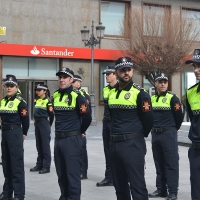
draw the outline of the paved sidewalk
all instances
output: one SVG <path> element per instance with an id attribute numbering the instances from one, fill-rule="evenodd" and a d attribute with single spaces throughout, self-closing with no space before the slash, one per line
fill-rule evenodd
<path id="1" fill-rule="evenodd" d="M 107 187 L 96 187 L 96 182 L 100 181 L 104 178 L 105 166 L 104 154 L 103 149 L 103 145 L 101 137 L 101 131 L 102 127 L 100 122 L 97 126 L 90 127 L 87 133 L 88 141 L 87 139 L 88 156 L 89 160 L 88 179 L 86 180 L 82 180 L 82 191 L 81 200 L 112 200 L 116 199 L 114 187 L 111 186 Z M 26 187 L 26 200 L 58 200 L 60 193 L 59 188 L 57 182 L 57 176 L 55 170 L 54 162 L 52 160 L 51 171 L 49 174 L 45 174 L 41 175 L 35 172 L 31 172 L 29 171 L 31 167 L 35 166 L 36 158 L 37 157 L 34 137 L 32 137 L 34 128 L 32 126 L 28 134 L 30 134 L 25 141 L 24 145 L 25 153 L 25 165 Z M 190 196 L 189 167 L 188 157 L 187 155 L 188 147 L 183 146 L 179 146 L 180 164 L 180 174 L 179 193 L 178 200 L 187 200 L 191 199 Z M 146 165 L 145 175 L 148 192 L 152 192 L 156 189 L 155 184 L 155 169 L 151 149 L 151 143 L 148 139 L 146 142 L 147 146 Z M 0 193 L 2 190 L 4 179 L 3 174 L 1 169 L 0 171 Z M 53 151 L 54 140 L 52 138 L 51 145 L 52 153 Z M 158 200 L 164 198 L 155 198 Z"/>

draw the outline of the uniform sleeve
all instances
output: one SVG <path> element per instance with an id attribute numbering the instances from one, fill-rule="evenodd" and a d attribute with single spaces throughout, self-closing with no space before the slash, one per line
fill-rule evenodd
<path id="1" fill-rule="evenodd" d="M 151 99 L 148 93 L 143 90 L 142 89 L 138 95 L 137 100 L 137 107 L 139 116 L 143 126 L 144 132 L 144 137 L 148 137 L 149 134 L 152 128 L 154 121 L 154 115 L 153 113 Z"/>
<path id="2" fill-rule="evenodd" d="M 51 102 L 48 102 L 47 107 L 48 114 L 50 123 L 50 127 L 51 126 L 54 120 L 54 113 L 53 106 Z"/>
<path id="3" fill-rule="evenodd" d="M 22 123 L 23 135 L 27 135 L 28 130 L 29 128 L 30 122 L 28 110 L 27 104 L 22 100 L 19 105 L 18 108 L 18 110 L 20 117 Z"/>
<path id="4" fill-rule="evenodd" d="M 187 110 L 190 120 L 191 121 L 192 121 L 193 115 L 190 105 L 188 101 L 187 94 L 186 95 L 186 104 Z"/>
<path id="5" fill-rule="evenodd" d="M 179 130 L 181 126 L 183 119 L 183 115 L 181 105 L 179 98 L 175 95 L 171 98 L 171 100 L 170 105 L 171 103 L 171 109 L 174 116 L 174 118 L 176 125 L 177 130 Z"/>
<path id="6" fill-rule="evenodd" d="M 92 120 L 91 113 L 90 113 L 88 104 L 85 98 L 86 97 L 83 97 L 79 92 L 78 95 L 76 99 L 76 106 L 79 117 L 80 115 L 81 121 L 81 133 L 85 133 L 90 124 Z"/>

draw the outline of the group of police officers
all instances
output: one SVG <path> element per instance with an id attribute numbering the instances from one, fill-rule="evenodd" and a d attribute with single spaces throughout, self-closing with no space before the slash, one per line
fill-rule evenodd
<path id="1" fill-rule="evenodd" d="M 104 73 L 108 84 L 103 90 L 104 107 L 103 126 L 102 133 L 106 165 L 105 178 L 95 186 L 115 186 L 117 200 L 146 200 L 150 198 L 164 197 L 168 200 L 174 200 L 178 198 L 179 165 L 177 134 L 183 120 L 182 110 L 179 98 L 168 90 L 168 76 L 164 73 L 157 74 L 155 80 L 156 93 L 152 97 L 142 88 L 132 81 L 134 65 L 130 57 L 120 57 L 113 66 L 108 66 Z M 50 131 L 55 115 L 55 131 L 54 160 L 61 194 L 58 200 L 80 200 L 81 192 L 81 179 L 87 179 L 88 161 L 86 143 L 86 131 L 91 122 L 91 108 L 89 95 L 81 87 L 82 78 L 68 68 L 62 68 L 56 73 L 58 77 L 59 89 L 55 92 L 50 100 L 47 85 L 39 84 L 36 89 L 38 95 L 34 112 L 36 145 L 38 156 L 36 166 L 30 169 L 31 173 L 37 171 L 41 174 L 50 172 L 51 157 L 50 146 Z M 4 83 L 6 95 L 0 102 L 0 109 L 2 136 L 1 146 L 2 150 L 2 164 L 5 181 L 3 187 L 3 191 L 0 196 L 0 200 L 24 200 L 25 194 L 23 141 L 26 137 L 29 127 L 29 116 L 26 101 L 17 93 L 18 83 L 15 75 L 7 75 Z M 198 83 L 187 90 L 186 97 L 187 107 L 191 123 L 189 134 L 192 144 L 188 153 L 190 164 L 191 200 L 200 200 L 200 118 L 200 85 Z M 156 172 L 156 190 L 149 195 L 146 187 L 144 171 L 146 148 L 145 139 L 151 131 L 152 137 L 152 149 Z M 196 78 L 200 81 L 200 49 L 196 49 L 191 60 L 186 61 L 186 65 L 192 63 Z"/>

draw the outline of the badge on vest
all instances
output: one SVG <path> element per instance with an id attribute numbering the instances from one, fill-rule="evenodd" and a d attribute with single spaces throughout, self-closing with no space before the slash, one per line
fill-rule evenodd
<path id="1" fill-rule="evenodd" d="M 168 100 L 167 99 L 165 96 L 162 100 L 163 104 L 164 103 Z"/>
<path id="2" fill-rule="evenodd" d="M 12 108 L 14 104 L 13 102 L 10 102 L 8 105 L 9 108 Z"/>
<path id="3" fill-rule="evenodd" d="M 124 97 L 125 99 L 129 99 L 131 95 L 129 92 L 127 93 L 126 93 Z"/>
<path id="4" fill-rule="evenodd" d="M 151 111 L 151 106 L 149 102 L 150 101 L 145 101 L 141 102 L 143 103 L 143 112 L 147 112 Z"/>
<path id="5" fill-rule="evenodd" d="M 44 102 L 42 102 L 41 105 L 42 107 L 44 104 Z"/>
<path id="6" fill-rule="evenodd" d="M 68 96 L 65 100 L 65 102 L 68 102 L 69 100 Z"/>

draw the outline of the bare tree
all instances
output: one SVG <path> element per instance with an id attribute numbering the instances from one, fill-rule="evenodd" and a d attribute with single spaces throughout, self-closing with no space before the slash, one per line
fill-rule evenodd
<path id="1" fill-rule="evenodd" d="M 132 10 L 125 30 L 121 27 L 121 32 L 126 38 L 117 40 L 116 44 L 119 50 L 123 51 L 123 55 L 132 57 L 135 68 L 135 70 L 146 77 L 153 86 L 154 84 L 154 79 L 156 74 L 162 72 L 166 73 L 170 76 L 180 71 L 185 67 L 184 63 L 187 58 L 188 60 L 188 54 L 192 52 L 194 48 L 195 44 L 197 44 L 196 40 L 199 38 L 200 29 L 199 22 L 187 16 L 181 16 L 180 13 L 171 13 L 169 8 L 165 8 L 163 12 L 156 12 L 158 11 L 150 12 L 144 9 L 142 13 L 141 10 L 135 9 Z"/>

